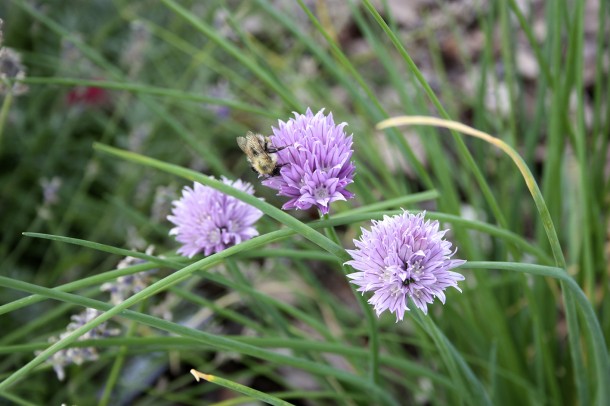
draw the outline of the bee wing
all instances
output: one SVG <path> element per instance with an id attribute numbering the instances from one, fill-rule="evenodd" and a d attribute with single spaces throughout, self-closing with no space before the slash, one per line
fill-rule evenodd
<path id="1" fill-rule="evenodd" d="M 248 142 L 246 138 L 244 137 L 237 137 L 237 143 L 240 148 L 244 153 L 248 153 L 248 149 L 247 146 Z"/>

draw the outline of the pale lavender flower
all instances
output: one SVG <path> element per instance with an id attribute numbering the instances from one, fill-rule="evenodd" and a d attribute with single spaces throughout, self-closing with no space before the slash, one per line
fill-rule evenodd
<path id="1" fill-rule="evenodd" d="M 392 217 L 384 216 L 383 221 L 374 221 L 370 231 L 363 229 L 360 240 L 354 240 L 357 249 L 347 251 L 353 259 L 345 263 L 359 271 L 346 276 L 353 280 L 349 281 L 359 286 L 358 292 L 375 292 L 368 302 L 373 305 L 378 317 L 383 311 L 388 310 L 396 315 L 397 321 L 403 319 L 404 312 L 410 310 L 406 299 L 410 297 L 418 308 L 427 314 L 427 305 L 437 297 L 444 305 L 445 301 L 444 290 L 449 286 L 461 291 L 456 282 L 464 279 L 463 275 L 449 270 L 467 262 L 463 260 L 450 259 L 456 252 L 451 250 L 452 244 L 443 238 L 447 230 L 440 230 L 438 221 L 426 221 L 423 213 L 416 215 L 406 212 Z"/>
<path id="2" fill-rule="evenodd" d="M 122 303 L 123 301 L 147 287 L 149 283 L 149 275 L 157 270 L 151 270 L 118 277 L 116 281 L 112 282 L 108 282 L 101 285 L 100 290 L 108 292 L 111 294 L 110 302 L 115 305 Z M 117 269 L 124 269 L 145 262 L 141 259 L 132 257 L 126 257 L 117 264 Z M 146 255 L 152 255 L 155 247 L 151 245 L 146 250 Z"/>
<path id="3" fill-rule="evenodd" d="M 210 86 L 207 90 L 209 96 L 217 99 L 228 100 L 232 99 L 229 83 L 224 80 L 222 80 Z M 229 118 L 231 113 L 231 109 L 228 105 L 212 104 L 204 104 L 203 107 L 216 115 L 218 119 L 224 120 Z"/>
<path id="4" fill-rule="evenodd" d="M 62 179 L 56 176 L 50 179 L 45 177 L 40 180 L 40 185 L 42 189 L 43 195 L 43 205 L 48 206 L 54 205 L 59 202 L 59 190 L 62 184 Z"/>
<path id="5" fill-rule="evenodd" d="M 159 186 L 155 189 L 154 198 L 151 209 L 151 218 L 155 221 L 159 221 L 167 217 L 167 216 L 171 210 L 171 205 L 177 194 L 176 186 L 174 184 L 167 186 Z"/>
<path id="6" fill-rule="evenodd" d="M 21 61 L 21 55 L 16 51 L 8 47 L 0 47 L 0 95 L 7 95 L 9 92 L 16 96 L 27 93 L 28 87 L 21 83 L 13 81 L 17 80 L 21 80 L 26 78 L 26 70 Z"/>
<path id="7" fill-rule="evenodd" d="M 75 347 L 61 350 L 55 353 L 52 357 L 47 360 L 53 367 L 60 381 L 65 380 L 65 373 L 64 368 L 71 364 L 81 365 L 84 361 L 92 361 L 98 359 L 98 353 L 95 347 Z M 71 316 L 71 321 L 68 325 L 65 332 L 58 337 L 52 337 L 48 339 L 50 343 L 56 342 L 68 336 L 75 330 L 99 316 L 102 312 L 88 307 L 86 310 L 79 314 Z M 106 323 L 103 323 L 79 337 L 77 341 L 82 341 L 90 339 L 96 339 L 119 335 L 121 330 L 107 328 Z"/>
<path id="8" fill-rule="evenodd" d="M 176 225 L 169 233 L 176 236 L 176 240 L 184 245 L 178 249 L 178 253 L 190 258 L 201 252 L 206 256 L 223 250 L 258 235 L 257 230 L 252 226 L 264 214 L 259 210 L 235 198 L 222 193 L 214 189 L 195 182 L 193 188 L 185 187 L 182 194 L 182 198 L 173 202 L 172 214 L 166 218 Z M 223 183 L 253 195 L 253 186 L 240 180 L 233 181 L 223 178 Z"/>
<path id="9" fill-rule="evenodd" d="M 3 20 L 0 18 L 0 95 L 6 95 L 10 93 L 16 96 L 21 95 L 27 92 L 28 88 L 27 86 L 13 80 L 21 80 L 26 78 L 26 72 L 25 68 L 21 62 L 21 55 L 16 51 L 8 47 L 3 47 Z"/>
<path id="10" fill-rule="evenodd" d="M 353 193 L 346 190 L 347 185 L 353 182 L 355 167 L 351 161 L 352 153 L 352 135 L 347 136 L 344 130 L 347 123 L 335 124 L 331 113 L 326 116 L 322 108 L 315 116 L 309 108 L 304 115 L 295 113 L 295 117 L 285 122 L 279 121 L 278 128 L 272 128 L 274 135 L 270 136 L 274 149 L 284 148 L 277 152 L 277 163 L 281 166 L 280 175 L 262 181 L 264 185 L 279 191 L 278 195 L 290 197 L 289 201 L 283 205 L 282 209 L 306 209 L 316 205 L 322 214 L 328 214 L 330 202 L 341 200 L 346 200 L 354 197 Z"/>

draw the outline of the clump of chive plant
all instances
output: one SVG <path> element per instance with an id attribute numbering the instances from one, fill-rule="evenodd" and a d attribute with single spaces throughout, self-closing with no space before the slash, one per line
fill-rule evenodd
<path id="1" fill-rule="evenodd" d="M 177 226 L 170 230 L 170 234 L 176 236 L 176 240 L 182 244 L 177 253 L 191 258 L 200 252 L 207 256 L 257 236 L 258 232 L 253 226 L 263 213 L 259 210 L 233 197 L 229 196 L 210 187 L 195 182 L 192 188 L 187 186 L 183 190 L 182 197 L 178 200 L 173 202 L 172 214 L 166 218 Z M 231 181 L 222 177 L 223 183 L 250 194 L 254 192 L 252 185 L 241 180 Z"/>
<path id="2" fill-rule="evenodd" d="M 438 221 L 426 221 L 423 213 L 416 215 L 406 212 L 392 217 L 386 216 L 380 221 L 374 221 L 371 230 L 362 229 L 362 235 L 359 240 L 354 240 L 357 249 L 347 251 L 353 259 L 345 263 L 359 271 L 347 275 L 355 285 L 359 286 L 358 292 L 375 292 L 368 302 L 373 305 L 378 317 L 383 311 L 388 310 L 396 315 L 397 321 L 403 319 L 404 312 L 409 310 L 407 301 L 409 297 L 416 306 L 426 313 L 428 304 L 432 303 L 435 297 L 445 304 L 444 290 L 449 286 L 461 291 L 456 282 L 464 280 L 463 275 L 450 270 L 465 263 L 467 261 L 451 258 L 456 252 L 451 250 L 452 243 L 443 238 L 447 230 L 440 230 Z"/>
<path id="3" fill-rule="evenodd" d="M 331 201 L 352 199 L 355 195 L 345 188 L 353 181 L 355 168 L 351 159 L 353 153 L 352 146 L 352 135 L 347 136 L 344 130 L 347 123 L 335 124 L 332 114 L 324 115 L 324 109 L 314 115 L 308 108 L 305 114 L 295 113 L 295 117 L 285 122 L 279 121 L 277 128 L 273 127 L 273 134 L 270 138 L 275 148 L 287 147 L 278 152 L 277 163 L 281 168 L 280 175 L 264 180 L 262 184 L 278 191 L 280 196 L 286 196 L 291 199 L 282 206 L 283 210 L 296 209 L 306 210 L 315 205 L 322 214 L 328 214 Z"/>

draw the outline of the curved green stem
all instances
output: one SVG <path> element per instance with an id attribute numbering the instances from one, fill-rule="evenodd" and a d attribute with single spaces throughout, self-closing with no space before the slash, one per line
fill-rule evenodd
<path id="1" fill-rule="evenodd" d="M 110 402 L 113 390 L 119 380 L 119 376 L 127 355 L 128 347 L 126 346 L 121 346 L 115 359 L 110 372 L 101 398 L 99 402 L 99 406 L 107 406 Z M 129 326 L 125 336 L 126 338 L 130 338 L 135 334 L 137 323 L 132 321 Z M 139 311 L 141 312 L 143 307 L 141 302 Z"/>
<path id="2" fill-rule="evenodd" d="M 0 384 L 0 393 L 4 392 L 6 388 L 23 378 L 36 367 L 57 351 L 62 349 L 71 344 L 81 335 L 112 317 L 119 315 L 138 322 L 182 337 L 195 339 L 203 345 L 209 346 L 223 350 L 234 351 L 260 359 L 291 366 L 320 375 L 332 376 L 342 381 L 364 389 L 373 391 L 385 404 L 398 405 L 386 392 L 366 379 L 335 368 L 308 360 L 280 354 L 224 337 L 197 330 L 151 316 L 127 310 L 127 308 L 142 299 L 161 290 L 159 285 L 171 278 L 178 281 L 183 280 L 185 273 L 191 272 L 203 264 L 210 258 L 235 249 L 248 242 L 244 242 L 219 253 L 206 258 L 178 271 L 166 278 L 152 285 L 114 307 L 104 302 L 31 284 L 0 276 L 0 286 L 11 288 L 45 296 L 45 297 L 67 302 L 97 309 L 106 312 L 77 329 L 73 333 L 52 345 L 23 367 L 13 373 Z"/>
<path id="3" fill-rule="evenodd" d="M 86 247 L 121 256 L 130 256 L 142 259 L 149 263 L 111 271 L 88 277 L 56 287 L 56 289 L 67 292 L 113 280 L 120 276 L 128 275 L 150 269 L 156 266 L 166 266 L 172 269 L 179 269 L 184 264 L 137 252 L 118 248 L 93 242 L 68 237 L 26 232 L 25 236 L 63 242 Z M 553 261 L 539 248 L 531 245 L 521 237 L 507 230 L 486 223 L 464 219 L 457 216 L 427 211 L 427 217 L 460 225 L 486 233 L 511 243 L 525 251 L 534 255 L 541 261 L 549 264 Z M 392 211 L 349 214 L 349 212 L 340 214 L 328 220 L 318 221 L 307 224 L 314 229 L 350 224 L 373 219 L 380 219 L 385 215 L 401 214 L 401 211 Z M 259 249 L 253 250 L 269 243 L 283 239 L 295 234 L 294 230 L 286 229 L 265 234 L 254 239 L 258 243 L 242 253 L 236 254 L 245 258 L 281 254 L 282 250 L 275 249 L 269 254 Z M 34 304 L 45 298 L 35 295 L 31 295 L 0 306 L 0 315 Z M 327 260 L 337 260 L 333 254 L 324 254 L 323 258 Z M 307 257 L 322 259 L 322 255 L 315 254 Z M 302 250 L 298 254 L 308 254 Z"/>
<path id="4" fill-rule="evenodd" d="M 364 0 L 364 6 L 366 7 L 382 29 L 387 35 L 423 89 L 430 100 L 441 115 L 448 120 L 450 117 L 424 76 L 406 50 L 398 36 L 393 32 L 384 20 L 370 0 Z M 457 134 L 452 132 L 453 137 L 456 142 L 457 148 L 462 159 L 475 178 L 487 203 L 501 226 L 507 228 L 507 222 L 492 192 L 490 187 L 482 174 L 474 159 L 468 150 L 465 144 Z"/>
<path id="5" fill-rule="evenodd" d="M 250 205 L 259 209 L 269 216 L 292 229 L 304 237 L 337 257 L 340 261 L 345 261 L 349 259 L 344 249 L 323 235 L 312 228 L 306 225 L 292 216 L 252 195 L 230 186 L 212 177 L 201 174 L 201 173 L 138 154 L 104 145 L 100 144 L 94 144 L 94 148 L 120 158 L 155 168 L 211 187 L 223 193 L 236 198 Z"/>
<path id="6" fill-rule="evenodd" d="M 435 126 L 454 130 L 473 137 L 481 139 L 497 147 L 507 154 L 513 161 L 519 169 L 532 196 L 542 220 L 557 266 L 561 268 L 565 269 L 566 265 L 560 243 L 549 212 L 541 192 L 532 174 L 527 165 L 518 153 L 509 145 L 503 141 L 486 133 L 455 121 L 440 119 L 435 117 L 419 116 L 401 116 L 382 121 L 376 125 L 380 129 L 405 125 L 416 125 Z"/>
<path id="7" fill-rule="evenodd" d="M 190 372 L 198 382 L 202 379 L 241 393 L 251 398 L 260 400 L 268 404 L 278 406 L 289 406 L 293 404 L 268 394 L 254 389 L 230 380 L 229 380 L 212 375 L 203 373 L 192 368 Z"/>
<path id="8" fill-rule="evenodd" d="M 377 324 L 373 310 L 368 304 L 363 295 L 352 289 L 355 296 L 358 301 L 363 312 L 368 326 L 370 352 L 369 353 L 369 374 L 371 381 L 375 384 L 379 381 L 379 350 L 380 350 L 378 329 Z M 341 243 L 334 227 L 330 227 L 326 228 L 328 237 L 339 245 Z M 347 273 L 344 264 L 340 262 L 339 265 L 345 275 Z M 323 215 L 321 219 L 326 220 L 329 219 L 328 215 Z"/>
<path id="9" fill-rule="evenodd" d="M 568 275 L 565 270 L 557 267 L 553 267 L 530 264 L 502 262 L 469 262 L 464 266 L 470 269 L 492 269 L 505 270 L 555 278 L 561 281 L 562 289 L 570 291 L 565 293 L 570 293 L 568 298 L 575 301 L 578 306 L 587 328 L 586 330 L 591 336 L 592 347 L 593 352 L 592 361 L 595 365 L 596 381 L 598 385 L 598 395 L 596 403 L 600 406 L 610 404 L 610 363 L 604 335 L 592 305 L 583 291 L 574 279 Z M 573 337 L 575 343 L 580 343 L 577 337 Z M 568 303 L 566 303 L 566 313 L 569 313 Z M 574 330 L 569 330 L 570 335 L 574 333 Z M 575 317 L 574 313 L 571 317 Z"/>
<path id="10" fill-rule="evenodd" d="M 139 84 L 120 81 L 100 80 L 90 80 L 73 78 L 41 77 L 31 77 L 23 80 L 23 83 L 48 85 L 77 86 L 95 87 L 112 90 L 118 90 L 135 94 L 142 94 L 167 98 L 181 102 L 186 102 L 203 103 L 220 106 L 226 106 L 236 110 L 253 113 L 264 117 L 275 118 L 275 115 L 264 109 L 254 107 L 250 104 L 242 103 L 228 99 L 220 99 L 198 94 L 186 92 L 170 88 L 165 88 Z"/>
<path id="11" fill-rule="evenodd" d="M 13 97 L 12 93 L 9 91 L 6 95 L 2 104 L 0 112 L 0 151 L 1 149 L 2 141 L 6 122 L 12 101 Z"/>

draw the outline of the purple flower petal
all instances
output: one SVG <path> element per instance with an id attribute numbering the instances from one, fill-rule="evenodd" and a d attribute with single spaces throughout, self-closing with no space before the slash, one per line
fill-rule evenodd
<path id="1" fill-rule="evenodd" d="M 358 286 L 358 292 L 375 292 L 368 302 L 373 305 L 378 317 L 385 309 L 395 314 L 398 321 L 403 319 L 405 311 L 408 311 L 407 298 L 411 299 L 416 306 L 426 313 L 428 304 L 432 303 L 435 297 L 445 304 L 445 295 L 444 290 L 448 287 L 453 287 L 460 291 L 457 282 L 465 279 L 462 275 L 449 270 L 467 262 L 463 260 L 451 259 L 455 252 L 451 250 L 452 244 L 443 238 L 447 230 L 439 230 L 439 221 L 426 221 L 423 213 L 416 215 L 405 212 L 392 217 L 384 216 L 383 221 L 374 221 L 370 231 L 362 228 L 362 235 L 359 240 L 354 240 L 356 249 L 346 251 L 353 259 L 345 263 L 358 271 L 347 275 L 352 283 Z"/>
<path id="2" fill-rule="evenodd" d="M 190 258 L 201 252 L 206 256 L 223 250 L 258 235 L 257 231 L 253 226 L 263 213 L 259 210 L 233 197 L 222 193 L 212 188 L 195 182 L 193 188 L 187 187 L 183 188 L 182 198 L 173 202 L 172 214 L 166 218 L 177 226 L 170 230 L 170 235 L 176 235 L 176 240 L 183 245 L 178 249 L 178 253 Z M 250 194 L 254 192 L 252 187 L 249 183 L 239 180 L 233 181 L 223 178 L 223 183 L 234 187 Z"/>
<path id="3" fill-rule="evenodd" d="M 286 122 L 278 121 L 278 128 L 273 128 L 274 135 L 270 137 L 273 144 L 276 148 L 286 147 L 278 152 L 277 161 L 282 167 L 279 176 L 263 180 L 262 184 L 278 191 L 278 195 L 289 197 L 291 199 L 282 206 L 283 210 L 298 209 L 304 210 L 316 205 L 322 214 L 327 214 L 332 201 L 352 199 L 354 194 L 344 189 L 353 181 L 355 167 L 351 161 L 352 153 L 352 136 L 347 136 L 344 130 L 346 123 L 335 125 L 332 114 L 325 116 L 323 109 L 314 115 L 308 108 L 304 116 L 295 112 L 295 117 Z"/>

